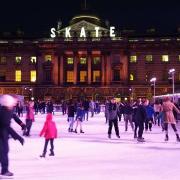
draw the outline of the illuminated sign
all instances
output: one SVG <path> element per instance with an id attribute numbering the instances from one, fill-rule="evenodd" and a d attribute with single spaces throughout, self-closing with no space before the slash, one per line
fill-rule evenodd
<path id="1" fill-rule="evenodd" d="M 69 38 L 73 37 L 71 35 L 71 27 L 67 27 L 66 29 L 65 27 L 65 38 Z M 86 38 L 87 37 L 86 35 L 86 31 L 85 27 L 81 27 L 80 32 L 80 36 L 78 37 L 82 38 Z M 109 30 L 109 35 L 110 37 L 114 37 L 116 36 L 115 33 L 115 27 L 113 26 L 111 26 Z M 50 32 L 51 32 L 50 36 L 51 38 L 55 38 L 57 36 L 56 33 L 57 32 L 55 28 L 51 28 Z M 100 27 L 96 26 L 94 29 L 95 33 L 95 37 L 98 38 L 99 38 L 100 35 L 99 30 L 100 32 Z"/>

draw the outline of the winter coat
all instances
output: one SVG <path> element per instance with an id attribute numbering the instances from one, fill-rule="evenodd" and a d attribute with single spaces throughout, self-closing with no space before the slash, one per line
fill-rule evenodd
<path id="1" fill-rule="evenodd" d="M 133 109 L 131 105 L 130 104 L 126 104 L 123 109 L 124 109 L 123 112 L 125 114 L 132 115 L 133 113 Z"/>
<path id="2" fill-rule="evenodd" d="M 13 128 L 10 127 L 11 119 L 12 117 L 13 119 L 13 111 L 8 109 L 8 108 L 4 106 L 0 106 L 0 139 L 4 141 L 8 141 L 9 137 L 10 134 L 12 138 L 16 140 L 17 139 L 19 140 L 21 138 L 16 132 Z"/>
<path id="3" fill-rule="evenodd" d="M 40 133 L 40 137 L 41 136 L 44 134 L 45 139 L 52 139 L 57 138 L 57 130 L 56 125 L 54 121 L 52 121 L 52 114 L 48 113 L 50 114 L 47 114 L 45 123 L 44 124 L 43 128 Z"/>
<path id="4" fill-rule="evenodd" d="M 147 119 L 147 114 L 144 106 L 142 105 L 138 105 L 136 110 L 135 113 L 135 123 L 142 123 L 146 121 Z"/>
<path id="5" fill-rule="evenodd" d="M 147 115 L 147 118 L 153 118 L 154 112 L 154 110 L 152 106 L 149 105 L 145 106 L 145 107 Z"/>
<path id="6" fill-rule="evenodd" d="M 112 104 L 114 103 L 109 103 L 109 104 L 107 112 L 107 117 L 110 121 L 111 120 L 117 119 L 118 113 L 118 105 L 116 103 Z"/>
<path id="7" fill-rule="evenodd" d="M 75 111 L 75 106 L 73 105 L 69 105 L 68 108 L 68 117 L 74 117 Z"/>
<path id="8" fill-rule="evenodd" d="M 34 121 L 34 109 L 30 104 L 27 108 L 26 120 L 27 119 Z"/>
<path id="9" fill-rule="evenodd" d="M 52 113 L 54 108 L 53 105 L 53 103 L 52 102 L 48 102 L 47 105 L 47 113 Z"/>
<path id="10" fill-rule="evenodd" d="M 83 109 L 78 107 L 77 109 L 76 120 L 79 119 L 81 122 L 83 120 L 84 114 L 84 110 Z"/>
<path id="11" fill-rule="evenodd" d="M 173 109 L 178 113 L 180 113 L 180 112 L 176 106 L 171 102 L 169 101 L 165 101 L 167 102 L 163 102 L 162 109 L 163 107 L 164 117 L 165 123 L 176 124 L 176 121 L 174 117 L 173 110 Z"/>

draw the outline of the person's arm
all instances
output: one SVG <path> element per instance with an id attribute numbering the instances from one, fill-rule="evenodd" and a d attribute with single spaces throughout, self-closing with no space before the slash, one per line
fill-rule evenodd
<path id="1" fill-rule="evenodd" d="M 13 114 L 12 118 L 14 119 L 17 124 L 21 126 L 22 130 L 24 130 L 26 126 L 20 119 L 16 114 Z"/>
<path id="2" fill-rule="evenodd" d="M 39 135 L 40 136 L 41 136 L 46 132 L 47 128 L 47 123 L 45 121 L 45 123 L 42 130 L 41 131 Z"/>
<path id="3" fill-rule="evenodd" d="M 173 104 L 173 109 L 178 113 L 180 113 L 179 109 Z"/>
<path id="4" fill-rule="evenodd" d="M 24 140 L 13 128 L 9 127 L 8 127 L 8 132 L 14 140 L 19 140 L 19 141 L 23 146 L 24 142 Z"/>

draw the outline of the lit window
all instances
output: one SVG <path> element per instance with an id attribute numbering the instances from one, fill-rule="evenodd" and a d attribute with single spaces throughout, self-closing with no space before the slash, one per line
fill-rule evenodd
<path id="1" fill-rule="evenodd" d="M 31 72 L 30 70 L 30 81 L 32 82 L 36 82 L 36 70 L 32 70 Z"/>
<path id="2" fill-rule="evenodd" d="M 152 62 L 153 61 L 152 56 L 153 55 L 146 55 L 145 58 L 146 62 Z"/>
<path id="3" fill-rule="evenodd" d="M 20 56 L 16 56 L 15 60 L 16 64 L 20 64 L 22 59 L 22 57 Z"/>
<path id="4" fill-rule="evenodd" d="M 72 71 L 67 71 L 67 82 L 74 82 L 74 72 Z"/>
<path id="5" fill-rule="evenodd" d="M 134 81 L 134 74 L 131 73 L 129 77 L 130 79 L 130 81 Z"/>
<path id="6" fill-rule="evenodd" d="M 93 64 L 96 64 L 94 65 L 99 64 L 100 64 L 100 57 L 94 57 L 93 60 Z"/>
<path id="7" fill-rule="evenodd" d="M 100 71 L 93 71 L 93 82 L 99 82 L 100 80 Z"/>
<path id="8" fill-rule="evenodd" d="M 179 54 L 178 59 L 180 62 L 180 56 Z"/>
<path id="9" fill-rule="evenodd" d="M 67 64 L 73 64 L 73 58 L 72 57 L 68 57 L 67 60 Z"/>
<path id="10" fill-rule="evenodd" d="M 87 79 L 87 71 L 80 71 L 80 82 L 85 82 Z"/>
<path id="11" fill-rule="evenodd" d="M 135 55 L 131 56 L 130 57 L 130 62 L 132 63 L 136 63 L 137 61 L 137 56 L 133 56 Z"/>
<path id="12" fill-rule="evenodd" d="M 167 55 L 162 55 L 162 62 L 168 62 L 169 60 L 169 56 Z"/>
<path id="13" fill-rule="evenodd" d="M 52 61 L 52 56 L 50 55 L 45 55 L 45 61 Z"/>
<path id="14" fill-rule="evenodd" d="M 21 70 L 16 70 L 15 73 L 15 81 L 17 82 L 21 82 Z"/>
<path id="15" fill-rule="evenodd" d="M 0 59 L 0 64 L 5 64 L 6 62 L 6 57 L 5 56 L 1 56 Z"/>
<path id="16" fill-rule="evenodd" d="M 80 64 L 86 64 L 87 63 L 87 59 L 82 57 L 80 59 Z"/>
<path id="17" fill-rule="evenodd" d="M 37 57 L 35 56 L 31 56 L 30 61 L 32 62 L 30 63 L 36 64 L 37 60 Z"/>

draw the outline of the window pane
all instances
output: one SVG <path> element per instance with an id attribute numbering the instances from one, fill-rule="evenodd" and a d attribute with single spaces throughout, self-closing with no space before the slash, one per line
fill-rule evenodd
<path id="1" fill-rule="evenodd" d="M 100 64 L 100 60 L 101 62 L 100 57 L 94 57 L 93 60 L 93 64 L 96 64 L 94 65 L 99 64 Z"/>
<path id="2" fill-rule="evenodd" d="M 135 55 L 131 56 L 130 57 L 130 62 L 133 63 L 137 62 L 137 56 L 133 56 Z"/>
<path id="3" fill-rule="evenodd" d="M 86 64 L 87 63 L 87 59 L 86 58 L 82 58 L 81 56 L 80 60 L 80 64 Z"/>
<path id="4" fill-rule="evenodd" d="M 67 82 L 74 82 L 74 75 L 73 71 L 67 71 Z"/>
<path id="5" fill-rule="evenodd" d="M 52 61 L 52 56 L 50 55 L 45 55 L 45 61 Z"/>
<path id="6" fill-rule="evenodd" d="M 20 56 L 16 56 L 15 61 L 17 64 L 20 64 L 22 59 L 22 57 Z"/>
<path id="7" fill-rule="evenodd" d="M 15 73 L 15 81 L 17 82 L 21 82 L 21 70 L 16 70 Z"/>
<path id="8" fill-rule="evenodd" d="M 147 62 L 152 62 L 153 61 L 152 56 L 153 55 L 146 55 L 145 59 L 146 59 Z"/>
<path id="9" fill-rule="evenodd" d="M 6 62 L 6 57 L 5 56 L 1 56 L 0 59 L 0 64 L 5 64 Z"/>
<path id="10" fill-rule="evenodd" d="M 93 82 L 100 82 L 100 71 L 93 71 Z"/>
<path id="11" fill-rule="evenodd" d="M 32 56 L 30 59 L 31 63 L 34 63 L 34 65 L 37 61 L 37 57 L 36 56 Z"/>
<path id="12" fill-rule="evenodd" d="M 130 81 L 134 81 L 134 76 L 131 72 L 130 77 Z"/>
<path id="13" fill-rule="evenodd" d="M 72 57 L 68 57 L 67 60 L 67 64 L 73 64 L 73 58 Z"/>
<path id="14" fill-rule="evenodd" d="M 87 71 L 80 71 L 80 82 L 85 82 L 87 79 Z"/>
<path id="15" fill-rule="evenodd" d="M 162 55 L 162 62 L 168 62 L 169 60 L 169 56 L 167 55 Z"/>
<path id="16" fill-rule="evenodd" d="M 36 71 L 34 70 L 30 72 L 30 81 L 32 82 L 36 82 Z"/>
<path id="17" fill-rule="evenodd" d="M 179 54 L 178 59 L 180 62 L 180 56 Z"/>

